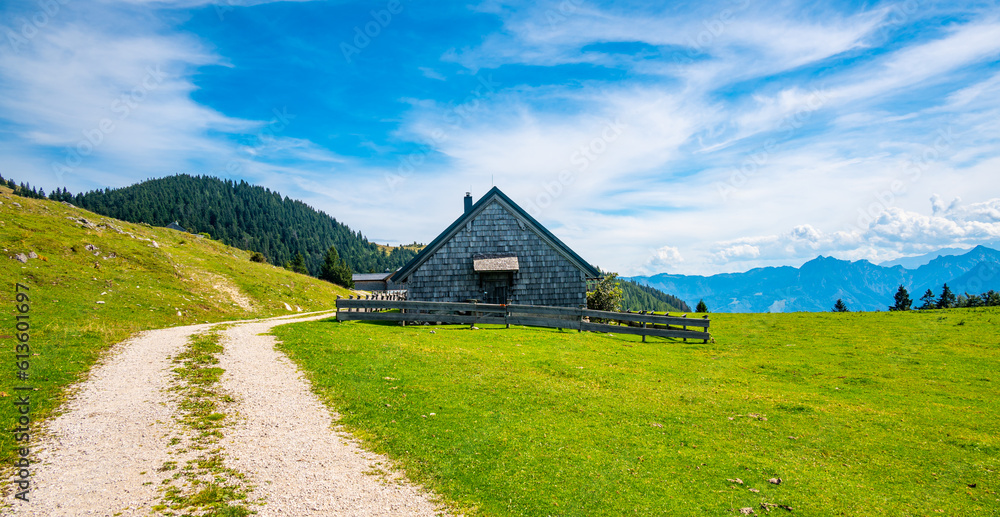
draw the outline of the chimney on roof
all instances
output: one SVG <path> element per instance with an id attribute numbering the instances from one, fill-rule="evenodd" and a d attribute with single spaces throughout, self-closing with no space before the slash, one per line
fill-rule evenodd
<path id="1" fill-rule="evenodd" d="M 464 199 L 464 213 L 468 213 L 471 211 L 473 204 L 471 192 L 466 192 Z"/>

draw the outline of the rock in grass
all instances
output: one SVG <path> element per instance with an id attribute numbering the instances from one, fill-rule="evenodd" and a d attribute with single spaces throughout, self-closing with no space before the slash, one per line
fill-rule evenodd
<path id="1" fill-rule="evenodd" d="M 27 263 L 28 259 L 26 255 L 22 253 L 17 253 L 19 254 L 14 255 L 13 259 L 17 260 L 22 263 Z"/>
<path id="2" fill-rule="evenodd" d="M 781 478 L 771 478 L 767 480 L 769 481 L 768 482 L 775 485 L 780 485 L 782 482 Z"/>

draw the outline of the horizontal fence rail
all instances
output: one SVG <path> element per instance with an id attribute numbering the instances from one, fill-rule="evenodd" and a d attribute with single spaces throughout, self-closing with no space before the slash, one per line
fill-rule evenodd
<path id="1" fill-rule="evenodd" d="M 337 298 L 337 321 L 349 321 L 353 320 L 398 322 L 404 325 L 408 323 L 478 324 L 522 325 L 527 326 L 639 335 L 645 340 L 647 336 L 703 340 L 707 342 L 711 337 L 708 331 L 710 321 L 707 317 L 693 318 L 655 314 L 648 312 L 621 312 L 603 311 L 581 308 L 502 304 L 435 302 L 358 298 Z"/>

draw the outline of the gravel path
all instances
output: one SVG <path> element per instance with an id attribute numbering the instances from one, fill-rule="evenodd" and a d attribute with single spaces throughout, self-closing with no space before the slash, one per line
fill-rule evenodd
<path id="1" fill-rule="evenodd" d="M 237 401 L 226 408 L 237 416 L 223 431 L 226 465 L 247 475 L 256 489 L 250 498 L 264 501 L 264 507 L 252 506 L 260 515 L 437 515 L 426 493 L 398 479 L 390 482 L 365 473 L 388 460 L 362 450 L 351 438 L 334 429 L 330 412 L 317 398 L 295 366 L 274 348 L 274 337 L 258 335 L 281 323 L 330 317 L 329 313 L 240 322 L 224 332 L 219 366 L 226 369 L 219 386 Z M 88 379 L 78 385 L 59 415 L 44 424 L 44 437 L 37 445 L 29 504 L 6 495 L 4 515 L 31 516 L 149 516 L 162 495 L 157 490 L 169 474 L 156 471 L 167 461 L 178 459 L 169 453 L 168 437 L 183 431 L 174 419 L 177 397 L 167 390 L 175 383 L 171 358 L 182 350 L 192 334 L 206 331 L 216 323 L 148 331 L 113 347 L 103 362 L 92 369 Z"/>
<path id="2" fill-rule="evenodd" d="M 237 422 L 226 429 L 223 443 L 230 460 L 226 465 L 249 475 L 257 490 L 251 498 L 262 497 L 268 502 L 259 512 L 260 517 L 329 515 L 346 516 L 431 516 L 436 514 L 434 505 L 415 487 L 398 479 L 388 483 L 368 473 L 376 463 L 386 464 L 388 460 L 362 450 L 348 435 L 333 432 L 331 413 L 310 390 L 309 385 L 292 362 L 274 348 L 275 337 L 256 335 L 270 330 L 274 323 L 262 322 L 232 328 L 224 334 L 225 353 L 221 356 L 219 366 L 225 370 L 221 380 L 222 391 L 236 396 Z"/>
<path id="3" fill-rule="evenodd" d="M 155 470 L 169 459 L 165 436 L 176 427 L 172 413 L 176 405 L 171 395 L 165 391 L 173 381 L 171 357 L 182 349 L 190 335 L 208 329 L 211 325 L 197 325 L 144 332 L 111 348 L 103 363 L 94 367 L 88 379 L 79 385 L 74 395 L 61 409 L 63 414 L 50 420 L 44 427 L 46 435 L 41 441 L 32 473 L 32 484 L 28 504 L 8 497 L 6 502 L 12 505 L 5 513 L 27 516 L 96 515 L 145 515 L 158 498 L 159 474 Z"/>

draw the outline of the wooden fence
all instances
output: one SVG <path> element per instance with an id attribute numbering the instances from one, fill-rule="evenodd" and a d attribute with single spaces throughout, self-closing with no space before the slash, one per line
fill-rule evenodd
<path id="1" fill-rule="evenodd" d="M 581 308 L 473 303 L 429 302 L 397 300 L 338 298 L 337 303 L 337 321 L 359 320 L 400 322 L 403 326 L 409 323 L 468 324 L 472 325 L 483 324 L 515 325 L 641 335 L 645 341 L 646 336 L 653 336 L 702 340 L 706 343 L 711 337 L 708 330 L 710 322 L 707 315 L 701 318 L 688 318 L 686 314 L 680 317 L 654 314 L 645 312 L 611 312 Z"/>

